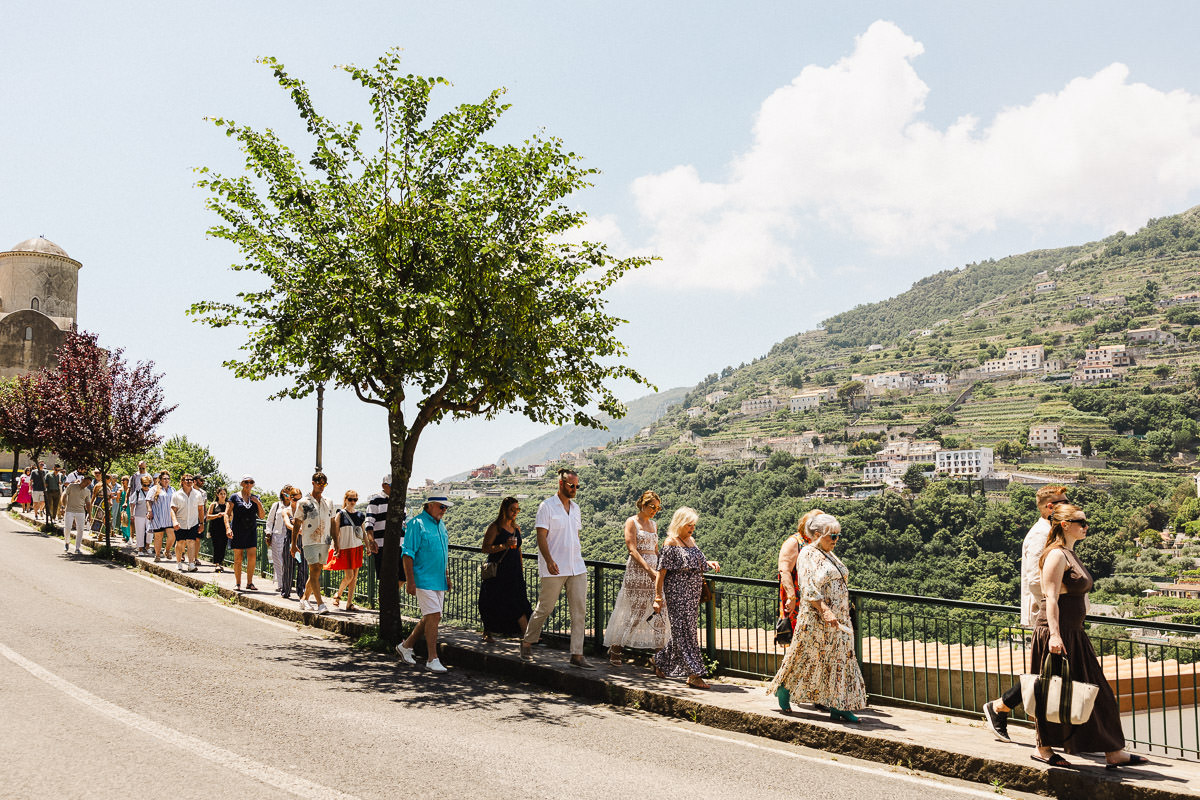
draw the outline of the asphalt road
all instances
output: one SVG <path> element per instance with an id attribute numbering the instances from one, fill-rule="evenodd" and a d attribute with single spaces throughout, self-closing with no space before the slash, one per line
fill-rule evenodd
<path id="1" fill-rule="evenodd" d="M 6 589 L 0 632 L 0 798 L 32 798 L 362 798 L 705 798 L 951 798 L 996 796 L 989 787 L 936 778 L 627 710 L 590 705 L 531 686 L 508 684 L 459 669 L 441 677 L 399 664 L 398 659 L 356 652 L 339 640 L 226 606 L 122 567 L 63 553 L 61 541 L 34 534 L 4 514 L 0 519 L 0 584 Z"/>

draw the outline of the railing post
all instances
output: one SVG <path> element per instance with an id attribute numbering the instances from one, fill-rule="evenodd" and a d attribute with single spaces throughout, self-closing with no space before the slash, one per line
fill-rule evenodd
<path id="1" fill-rule="evenodd" d="M 715 612 L 716 592 L 714 588 L 710 593 L 710 599 L 704 604 L 705 618 L 706 644 L 706 653 L 709 659 L 716 660 L 716 641 Z"/>
<path id="2" fill-rule="evenodd" d="M 603 626 L 601 621 L 603 608 L 603 566 L 599 563 L 593 563 L 593 590 L 592 606 L 594 635 L 593 652 L 597 655 L 603 654 Z"/>

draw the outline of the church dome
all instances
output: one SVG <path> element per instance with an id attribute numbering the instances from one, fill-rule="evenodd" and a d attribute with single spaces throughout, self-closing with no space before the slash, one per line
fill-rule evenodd
<path id="1" fill-rule="evenodd" d="M 69 258 L 68 254 L 58 245 L 43 237 L 34 237 L 26 240 L 17 244 L 10 248 L 10 251 L 17 252 L 33 252 L 50 254 Z"/>

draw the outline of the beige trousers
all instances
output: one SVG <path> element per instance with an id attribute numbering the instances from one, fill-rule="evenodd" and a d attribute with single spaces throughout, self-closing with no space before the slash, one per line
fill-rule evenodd
<path id="1" fill-rule="evenodd" d="M 523 643 L 531 645 L 539 640 L 543 625 L 559 599 L 564 585 L 566 589 L 571 623 L 570 646 L 571 655 L 583 655 L 586 621 L 587 573 L 582 573 L 577 575 L 541 577 L 538 601 L 532 616 L 529 621 Z"/>

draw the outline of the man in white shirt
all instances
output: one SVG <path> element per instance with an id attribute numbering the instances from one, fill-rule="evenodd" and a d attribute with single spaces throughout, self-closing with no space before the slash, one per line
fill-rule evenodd
<path id="1" fill-rule="evenodd" d="M 532 645 L 538 641 L 544 623 L 566 587 L 571 622 L 570 663 L 581 669 L 595 669 L 582 657 L 586 622 L 587 569 L 581 554 L 580 534 L 581 526 L 580 510 L 574 499 L 580 484 L 575 470 L 561 469 L 558 492 L 540 504 L 535 520 L 539 557 L 540 590 L 537 606 L 530 619 L 520 647 L 521 659 L 532 660 Z"/>
<path id="2" fill-rule="evenodd" d="M 1029 530 L 1022 545 L 1021 573 L 1021 626 L 1032 627 L 1036 622 L 1042 602 L 1042 586 L 1039 562 L 1051 528 L 1048 518 L 1056 505 L 1067 502 L 1066 487 L 1059 485 L 1047 485 L 1038 489 L 1036 496 L 1040 518 Z M 1017 683 L 1008 689 L 999 699 L 986 703 L 984 707 L 984 722 L 997 738 L 1005 741 L 1011 741 L 1007 731 L 1008 714 L 1022 703 L 1021 685 Z"/>
<path id="3" fill-rule="evenodd" d="M 194 572 L 198 571 L 197 563 L 201 522 L 204 508 L 204 493 L 195 489 L 192 475 L 185 473 L 181 479 L 181 488 L 175 492 L 172 498 L 171 506 L 175 513 L 175 552 L 179 572 L 189 571 Z M 190 570 L 187 565 L 184 557 L 189 557 L 191 562 Z"/>

